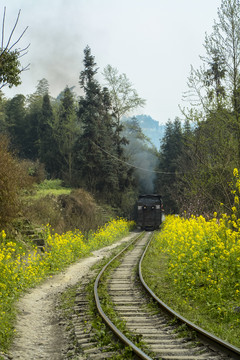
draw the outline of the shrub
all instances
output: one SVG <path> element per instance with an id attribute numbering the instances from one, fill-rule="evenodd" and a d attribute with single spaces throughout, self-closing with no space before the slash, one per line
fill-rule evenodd
<path id="1" fill-rule="evenodd" d="M 29 177 L 22 167 L 19 161 L 13 156 L 8 149 L 8 140 L 5 136 L 1 135 L 0 138 L 0 197 L 0 228 L 6 227 L 13 218 L 15 218 L 20 208 L 20 199 L 19 195 L 21 190 L 22 189 L 30 184 Z"/>

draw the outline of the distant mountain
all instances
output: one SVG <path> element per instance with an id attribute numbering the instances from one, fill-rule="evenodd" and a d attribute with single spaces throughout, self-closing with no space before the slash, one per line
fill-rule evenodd
<path id="1" fill-rule="evenodd" d="M 165 125 L 160 125 L 159 122 L 151 118 L 151 116 L 147 115 L 138 115 L 134 117 L 137 119 L 140 126 L 144 135 L 145 135 L 150 138 L 151 141 L 159 151 L 160 146 L 160 142 L 163 137 L 164 137 L 165 131 Z"/>

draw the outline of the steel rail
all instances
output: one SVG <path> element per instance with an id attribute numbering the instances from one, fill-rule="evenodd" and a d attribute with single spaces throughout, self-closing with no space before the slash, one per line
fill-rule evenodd
<path id="1" fill-rule="evenodd" d="M 98 294 L 98 285 L 101 277 L 105 270 L 110 264 L 113 261 L 129 248 L 129 247 L 141 237 L 143 233 L 142 233 L 138 236 L 127 246 L 119 253 L 108 262 L 103 268 L 98 275 L 95 281 L 94 288 L 94 295 L 96 303 L 97 308 L 99 313 L 105 322 L 117 336 L 123 342 L 133 350 L 135 354 L 137 354 L 141 359 L 148 360 L 152 360 L 152 358 L 147 355 L 125 336 L 112 322 L 109 318 L 104 312 L 101 306 L 100 301 Z"/>
<path id="2" fill-rule="evenodd" d="M 153 236 L 152 235 L 140 259 L 139 264 L 139 277 L 142 284 L 147 291 L 155 300 L 155 301 L 171 315 L 175 317 L 195 331 L 199 334 L 201 338 L 209 343 L 216 348 L 222 351 L 226 354 L 231 356 L 235 359 L 240 359 L 240 348 L 235 347 L 235 346 L 228 343 L 214 335 L 206 331 L 185 318 L 176 312 L 157 297 L 155 293 L 150 289 L 146 283 L 143 278 L 141 267 L 142 267 L 142 262 L 150 244 L 152 240 Z"/>

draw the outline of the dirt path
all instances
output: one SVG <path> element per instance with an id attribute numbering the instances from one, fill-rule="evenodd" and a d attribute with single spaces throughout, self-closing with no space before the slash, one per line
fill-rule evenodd
<path id="1" fill-rule="evenodd" d="M 56 313 L 55 308 L 57 297 L 68 287 L 77 284 L 88 271 L 90 267 L 105 256 L 110 255 L 111 250 L 122 243 L 131 239 L 135 234 L 133 233 L 116 243 L 112 245 L 93 252 L 93 255 L 80 261 L 73 265 L 63 272 L 50 278 L 39 286 L 31 290 L 21 298 L 18 305 L 19 309 L 19 315 L 17 319 L 16 332 L 17 335 L 10 350 L 10 354 L 13 360 L 17 359 L 26 360 L 57 360 L 64 359 L 63 353 L 67 345 L 65 342 L 64 335 L 62 331 L 61 323 Z"/>

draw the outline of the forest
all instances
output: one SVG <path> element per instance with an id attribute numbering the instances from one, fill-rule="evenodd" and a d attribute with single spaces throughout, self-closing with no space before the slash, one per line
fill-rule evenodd
<path id="1" fill-rule="evenodd" d="M 77 97 L 73 88 L 65 87 L 57 98 L 50 97 L 48 79 L 39 80 L 34 93 L 27 96 L 19 94 L 10 99 L 4 97 L 4 86 L 18 86 L 22 70 L 19 60 L 22 50 L 17 50 L 8 45 L 4 48 L 2 43 L 0 58 L 0 146 L 0 226 L 4 226 L 13 216 L 18 195 L 33 182 L 40 182 L 46 179 L 60 179 L 66 187 L 82 188 L 94 195 L 97 200 L 108 204 L 117 209 L 119 215 L 131 217 L 135 202 L 140 193 L 156 192 L 162 195 L 166 213 L 208 215 L 223 207 L 225 212 L 230 212 L 234 198 L 231 185 L 234 168 L 240 167 L 240 5 L 238 0 L 222 0 L 211 34 L 206 34 L 204 44 L 204 54 L 201 58 L 202 65 L 199 69 L 192 68 L 187 82 L 189 91 L 184 94 L 187 106 L 182 109 L 182 119 L 166 120 L 165 134 L 157 149 L 144 134 L 136 118 L 125 118 L 132 112 L 144 106 L 145 100 L 140 97 L 125 74 L 119 74 L 117 69 L 108 64 L 103 73 L 107 86 L 102 86 L 97 79 L 98 67 L 90 46 L 85 46 L 82 70 L 79 75 L 79 84 L 83 96 Z"/>

